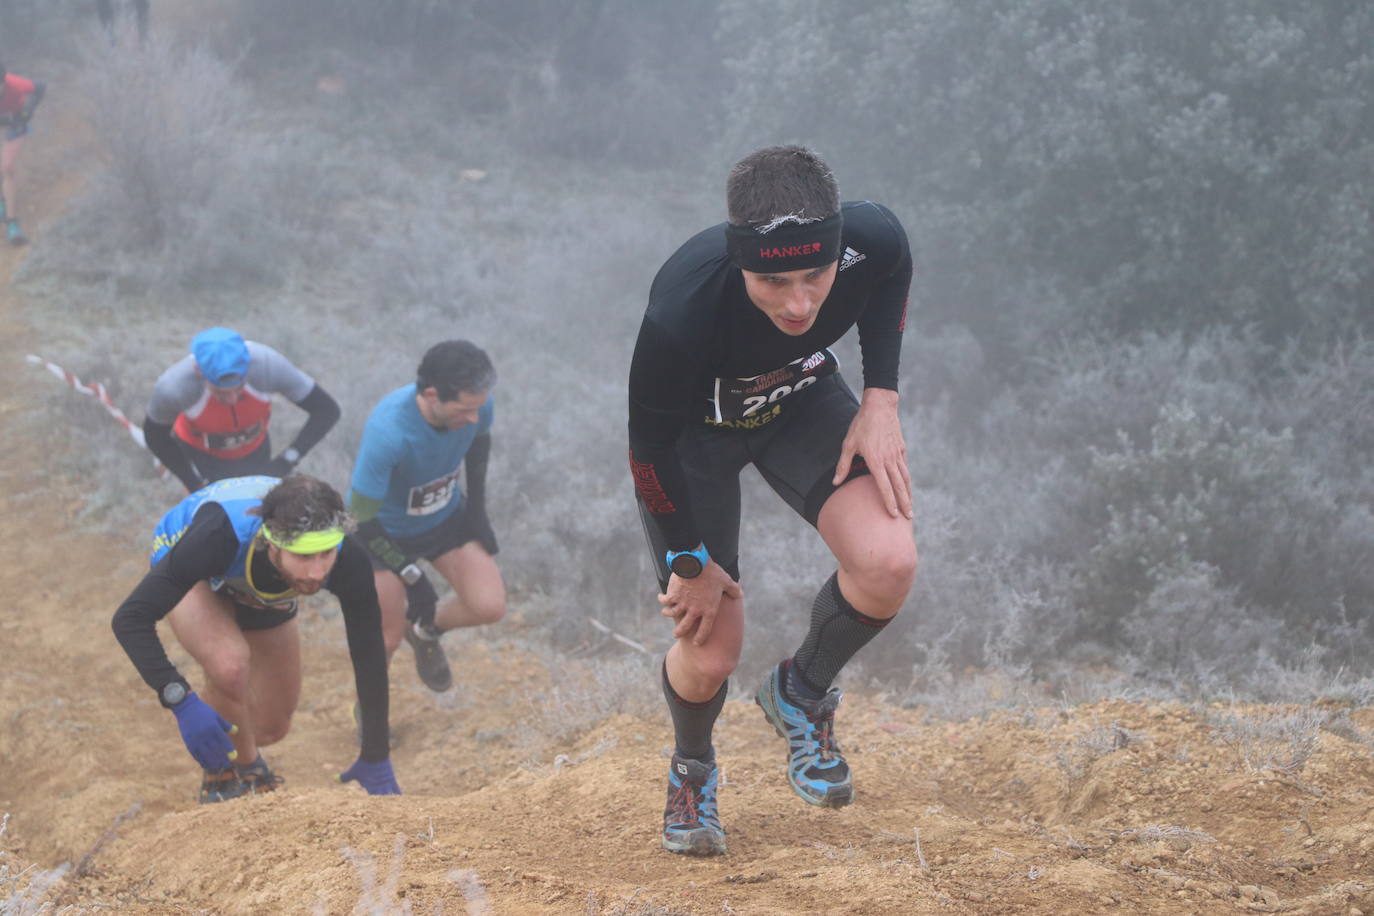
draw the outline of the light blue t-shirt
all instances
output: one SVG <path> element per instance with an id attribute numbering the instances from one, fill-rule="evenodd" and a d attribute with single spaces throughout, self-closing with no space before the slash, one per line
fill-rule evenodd
<path id="1" fill-rule="evenodd" d="M 351 480 L 352 489 L 363 496 L 383 501 L 377 518 L 391 537 L 413 537 L 435 528 L 461 507 L 465 495 L 457 482 L 462 463 L 475 438 L 491 430 L 494 415 L 492 394 L 480 408 L 478 421 L 455 430 L 438 430 L 425 420 L 416 403 L 416 387 L 412 383 L 385 396 L 372 411 L 366 424 Z"/>

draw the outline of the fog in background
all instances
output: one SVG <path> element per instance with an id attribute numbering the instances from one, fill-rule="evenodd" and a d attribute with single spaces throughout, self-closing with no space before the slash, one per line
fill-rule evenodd
<path id="1" fill-rule="evenodd" d="M 45 355 L 110 390 L 137 420 L 155 378 L 204 326 L 223 323 L 281 350 L 341 401 L 344 419 L 301 466 L 345 489 L 364 420 L 379 396 L 411 381 L 421 353 L 439 339 L 465 336 L 489 349 L 500 373 L 488 500 L 515 611 L 560 646 L 579 651 L 600 639 L 588 616 L 658 652 L 668 645 L 625 465 L 627 362 L 655 270 L 681 241 L 724 217 L 724 176 L 731 162 L 762 144 L 807 143 L 832 163 L 845 199 L 879 199 L 907 226 L 917 265 L 903 354 L 902 412 L 915 484 L 921 571 L 905 610 L 846 676 L 876 680 L 910 701 L 1034 682 L 1066 693 L 1090 671 L 1132 691 L 1295 699 L 1336 691 L 1368 702 L 1374 569 L 1374 370 L 1371 205 L 1374 194 L 1374 7 L 1356 2 L 975 0 L 875 0 L 857 3 L 414 0 L 154 0 L 151 39 L 101 36 L 87 3 L 10 1 L 2 50 L 12 70 L 50 83 L 25 155 L 53 173 L 80 168 L 80 189 L 39 233 L 17 279 Z M 818 537 L 747 471 L 742 559 L 750 622 L 741 683 L 801 641 L 813 595 L 833 564 Z M 125 534 L 137 555 L 157 518 L 181 496 L 92 404 L 54 385 L 49 406 L 57 472 L 89 481 L 88 520 Z M 301 414 L 283 403 L 273 421 L 276 447 L 287 444 Z M 857 347 L 848 339 L 839 352 L 851 383 L 859 383 Z"/>

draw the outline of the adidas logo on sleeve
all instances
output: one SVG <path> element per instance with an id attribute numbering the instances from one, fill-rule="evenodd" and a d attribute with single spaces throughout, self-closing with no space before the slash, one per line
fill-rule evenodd
<path id="1" fill-rule="evenodd" d="M 866 259 L 866 255 L 857 251 L 851 247 L 846 247 L 843 253 L 839 269 L 839 271 L 843 271 L 856 264 Z"/>

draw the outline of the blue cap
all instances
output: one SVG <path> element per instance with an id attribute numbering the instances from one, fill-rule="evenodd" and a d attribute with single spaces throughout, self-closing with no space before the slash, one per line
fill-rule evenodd
<path id="1" fill-rule="evenodd" d="M 191 352 L 202 375 L 207 382 L 218 387 L 231 387 L 242 383 L 250 361 L 250 353 L 242 336 L 236 332 L 222 327 L 214 327 L 198 333 L 191 341 Z"/>

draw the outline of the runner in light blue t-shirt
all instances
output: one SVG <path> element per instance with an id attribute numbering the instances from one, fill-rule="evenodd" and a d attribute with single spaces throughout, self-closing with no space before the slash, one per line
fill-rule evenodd
<path id="1" fill-rule="evenodd" d="M 417 371 L 417 382 L 387 394 L 370 413 L 353 471 L 349 504 L 359 523 L 358 534 L 372 556 L 388 658 L 403 638 L 413 646 L 420 680 L 437 692 L 452 686 L 451 672 L 438 638 L 449 629 L 493 623 L 505 615 L 506 589 L 493 557 L 499 549 L 485 509 L 485 477 L 491 445 L 495 372 L 487 355 L 470 341 L 452 340 L 435 345 L 425 355 Z M 423 557 L 452 585 L 455 593 L 440 606 L 433 586 L 416 562 Z M 464 467 L 465 490 L 459 484 L 459 470 Z"/>

